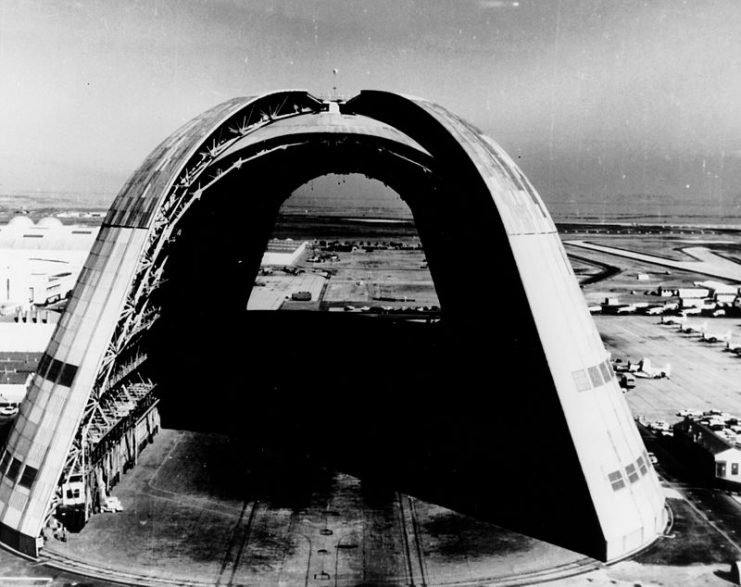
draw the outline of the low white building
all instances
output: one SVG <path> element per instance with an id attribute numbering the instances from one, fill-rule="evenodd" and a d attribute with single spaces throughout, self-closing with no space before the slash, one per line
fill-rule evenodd
<path id="1" fill-rule="evenodd" d="M 715 474 L 716 479 L 736 484 L 736 489 L 741 489 L 741 450 L 734 447 L 730 447 L 714 454 L 715 465 L 716 469 Z"/>
<path id="2" fill-rule="evenodd" d="M 700 299 L 708 297 L 710 294 L 710 290 L 705 287 L 694 287 L 690 288 L 677 288 L 676 292 L 676 296 L 682 299 Z"/>
<path id="3" fill-rule="evenodd" d="M 731 305 L 736 301 L 739 295 L 739 289 L 738 285 L 731 285 L 711 280 L 699 282 L 694 283 L 695 286 L 706 288 L 710 290 L 710 297 L 712 297 L 714 301 L 718 303 Z"/>
<path id="4" fill-rule="evenodd" d="M 712 280 L 705 280 L 707 281 L 694 282 L 693 285 L 700 288 L 704 288 L 709 290 L 710 295 L 724 294 L 729 295 L 736 295 L 739 293 L 739 289 L 738 285 L 731 285 Z"/>
<path id="5" fill-rule="evenodd" d="M 272 239 L 269 241 L 261 262 L 261 266 L 289 266 L 295 264 L 306 249 L 309 241 L 297 241 L 290 239 Z"/>

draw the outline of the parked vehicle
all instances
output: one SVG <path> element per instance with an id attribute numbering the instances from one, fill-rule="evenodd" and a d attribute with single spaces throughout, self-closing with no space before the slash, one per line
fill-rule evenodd
<path id="1" fill-rule="evenodd" d="M 122 505 L 120 501 L 117 497 L 110 496 L 106 497 L 101 507 L 101 511 L 105 513 L 114 513 L 123 511 Z"/>
<path id="2" fill-rule="evenodd" d="M 0 416 L 11 417 L 17 415 L 19 408 L 15 405 L 8 405 L 0 407 Z"/>

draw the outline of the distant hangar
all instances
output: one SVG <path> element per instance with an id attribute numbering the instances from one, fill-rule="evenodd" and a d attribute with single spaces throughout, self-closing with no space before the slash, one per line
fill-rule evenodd
<path id="1" fill-rule="evenodd" d="M 285 91 L 227 101 L 193 119 L 161 143 L 125 184 L 109 211 L 0 458 L 0 541 L 31 556 L 43 547 L 42 528 L 62 511 L 78 524 L 95 511 L 119 472 L 120 457 L 136 462 L 121 443 L 145 441 L 158 427 L 152 392 L 157 378 L 146 370 L 149 332 L 158 321 L 187 315 L 178 292 L 193 279 L 227 279 L 234 285 L 218 295 L 222 311 L 243 311 L 281 202 L 307 180 L 328 173 L 362 173 L 386 183 L 406 201 L 414 216 L 440 302 L 442 323 L 476 356 L 475 368 L 491 377 L 455 390 L 446 400 L 466 418 L 485 414 L 498 424 L 481 423 L 487 440 L 481 449 L 487 484 L 471 480 L 455 484 L 459 493 L 475 492 L 479 504 L 505 491 L 512 501 L 492 504 L 504 524 L 604 560 L 616 560 L 652 543 L 667 524 L 663 495 L 551 219 L 535 189 L 503 150 L 477 129 L 435 103 L 379 91 L 364 91 L 348 101 L 322 101 L 303 91 Z M 521 443 L 513 442 L 500 411 L 521 410 L 543 432 L 551 455 L 534 461 Z M 471 312 L 470 298 L 455 278 L 461 272 L 478 273 L 481 288 L 492 292 L 492 303 L 507 305 L 506 317 Z M 126 394 L 131 405 L 130 382 L 134 374 L 143 374 L 134 395 L 138 408 L 114 409 Z M 211 228 L 232 215 L 241 218 L 239 235 Z M 491 249 L 488 272 L 464 251 Z M 491 369 L 511 370 L 516 386 L 503 386 Z M 517 506 L 533 513 L 533 522 L 524 527 L 513 513 Z"/>
<path id="2" fill-rule="evenodd" d="M 97 234 L 97 229 L 85 226 L 66 226 L 56 217 L 44 217 L 36 223 L 28 216 L 20 215 L 11 219 L 8 224 L 0 227 L 0 313 L 13 313 L 17 307 L 27 311 L 30 304 L 46 304 L 66 297 L 73 287 Z"/>

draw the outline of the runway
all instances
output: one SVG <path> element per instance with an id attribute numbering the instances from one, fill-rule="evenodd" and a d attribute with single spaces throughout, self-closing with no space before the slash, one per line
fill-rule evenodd
<path id="1" fill-rule="evenodd" d="M 594 244 L 579 240 L 568 240 L 563 243 L 570 246 L 596 251 L 648 263 L 725 279 L 741 282 L 741 265 L 717 255 L 705 247 L 698 246 L 684 248 L 683 252 L 696 260 L 690 261 L 679 261 L 618 248 Z"/>

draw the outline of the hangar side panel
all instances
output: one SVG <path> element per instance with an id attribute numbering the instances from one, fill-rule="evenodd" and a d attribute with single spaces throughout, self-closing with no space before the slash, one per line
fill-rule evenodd
<path id="1" fill-rule="evenodd" d="M 595 506 L 603 526 L 608 547 L 612 544 L 626 542 L 625 553 L 634 550 L 650 538 L 656 526 L 656 514 L 663 520 L 663 496 L 656 477 L 647 461 L 644 448 L 608 362 L 607 352 L 595 358 L 594 352 L 577 343 L 581 340 L 589 340 L 584 335 L 589 327 L 593 328 L 589 314 L 577 306 L 582 303 L 581 294 L 571 271 L 560 258 L 560 241 L 556 234 L 548 235 L 519 235 L 512 238 L 517 257 L 527 257 L 523 277 L 541 338 L 546 348 L 549 363 Z M 556 273 L 557 289 L 551 290 L 543 284 L 543 274 Z M 573 314 L 563 310 L 570 306 L 574 307 Z"/>
<path id="2" fill-rule="evenodd" d="M 35 547 L 29 547 L 41 531 L 45 514 L 59 480 L 106 350 L 111 340 L 133 282 L 156 213 L 186 163 L 203 147 L 204 137 L 210 137 L 219 130 L 229 118 L 240 114 L 261 99 L 237 98 L 219 105 L 191 120 L 161 143 L 126 183 L 112 205 L 80 275 L 68 305 L 56 329 L 11 432 L 0 460 L 0 531 L 25 552 L 35 555 Z M 268 99 L 285 94 L 276 92 L 262 97 Z M 288 92 L 299 97 L 309 96 L 304 92 Z"/>
<path id="3" fill-rule="evenodd" d="M 658 480 L 647 459 L 644 447 L 610 366 L 607 353 L 592 320 L 554 225 L 540 197 L 511 159 L 490 139 L 439 106 L 423 101 L 416 102 L 435 117 L 456 139 L 466 151 L 487 185 L 502 218 L 562 407 L 606 541 L 605 550 L 608 559 L 624 555 L 648 543 L 663 529 L 665 517 L 663 495 Z"/>
<path id="4" fill-rule="evenodd" d="M 1 469 L 0 520 L 4 525 L 32 537 L 39 535 L 47 506 L 55 490 L 96 376 L 98 368 L 124 303 L 129 284 L 135 272 L 138 257 L 146 240 L 146 230 L 104 227 L 98 236 L 97 249 L 106 253 L 92 252 L 74 290 L 69 309 L 58 326 L 34 378 L 26 400 L 22 405 L 5 449 L 21 465 Z"/>

